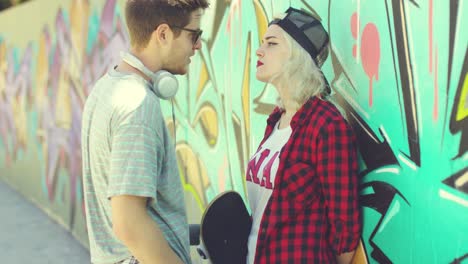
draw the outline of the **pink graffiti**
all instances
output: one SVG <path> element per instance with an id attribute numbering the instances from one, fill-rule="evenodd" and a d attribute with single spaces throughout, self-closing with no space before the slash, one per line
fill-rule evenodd
<path id="1" fill-rule="evenodd" d="M 27 126 L 28 120 L 18 120 L 18 114 L 27 113 L 32 110 L 38 113 L 38 126 L 36 134 L 43 152 L 45 166 L 43 176 L 45 187 L 44 192 L 51 201 L 60 193 L 64 186 L 59 186 L 59 170 L 64 169 L 68 172 L 70 200 L 72 211 L 83 206 L 77 207 L 81 180 L 81 114 L 83 109 L 84 101 L 95 81 L 106 72 L 108 66 L 118 60 L 119 52 L 128 48 L 128 37 L 120 17 L 115 12 L 116 0 L 107 0 L 102 12 L 97 35 L 94 39 L 87 40 L 91 45 L 90 52 L 85 45 L 76 45 L 72 40 L 74 30 L 80 30 L 80 34 L 87 36 L 89 32 L 82 32 L 82 28 L 76 29 L 66 20 L 67 16 L 63 9 L 58 10 L 53 28 L 55 34 L 49 34 L 49 27 L 45 25 L 40 37 L 43 42 L 43 48 L 37 53 L 30 44 L 24 52 L 20 64 L 12 51 L 1 53 L 5 49 L 0 49 L 0 89 L 0 126 L 0 140 L 6 151 L 5 160 L 7 166 L 16 161 L 16 154 L 19 149 L 26 150 L 26 138 L 32 131 Z M 46 59 L 41 60 L 42 65 L 32 59 L 41 57 Z M 73 4 L 78 4 L 78 0 L 73 0 Z M 82 20 L 89 21 L 89 17 Z M 32 91 L 36 92 L 34 97 Z"/>
<path id="2" fill-rule="evenodd" d="M 32 89 L 31 70 L 30 66 L 33 52 L 32 45 L 28 45 L 19 64 L 15 59 L 14 53 L 5 54 L 5 59 L 7 67 L 0 71 L 0 81 L 4 85 L 2 93 L 0 95 L 0 110 L 2 114 L 0 117 L 0 135 L 4 146 L 6 150 L 6 155 L 5 164 L 8 168 L 16 160 L 19 150 L 27 150 L 27 129 L 26 112 L 32 99 Z M 11 141 L 11 147 L 9 143 Z"/>
<path id="3" fill-rule="evenodd" d="M 432 72 L 433 58 L 432 54 L 433 50 L 433 0 L 429 0 L 429 9 L 428 20 L 429 18 L 428 24 L 429 30 L 428 28 L 429 38 L 429 42 L 428 40 L 429 46 L 429 72 Z"/>
<path id="4" fill-rule="evenodd" d="M 115 31 L 114 28 L 113 24 L 115 12 L 116 0 L 107 0 L 102 11 L 101 18 L 101 26 L 100 31 L 99 33 L 103 35 L 102 38 L 107 39 L 111 39 Z"/>
<path id="5" fill-rule="evenodd" d="M 439 99 L 438 94 L 438 52 L 436 48 L 434 56 L 434 49 L 433 28 L 433 0 L 429 0 L 428 22 L 429 46 L 429 66 L 428 64 L 430 74 L 434 74 L 434 94 L 433 117 L 433 122 L 437 121 L 438 117 L 438 103 Z M 434 63 L 434 57 L 435 55 L 435 66 Z M 435 68 L 433 72 L 433 67 Z"/>
<path id="6" fill-rule="evenodd" d="M 98 35 L 97 42 L 93 47 L 90 54 L 85 59 L 84 64 L 89 65 L 84 71 L 83 84 L 85 88 L 86 95 L 89 94 L 91 87 L 95 80 L 103 75 L 108 69 L 107 67 L 116 63 L 119 58 L 119 51 L 126 50 L 128 49 L 128 35 L 123 26 L 121 19 L 117 20 L 114 26 L 115 0 L 109 0 L 103 9 L 101 15 L 100 29 Z"/>
<path id="7" fill-rule="evenodd" d="M 242 0 L 234 0 L 232 1 L 231 1 L 229 13 L 226 28 L 227 33 L 231 32 L 231 24 L 236 21 L 232 21 L 236 18 L 240 20 L 239 25 L 240 29 L 242 24 L 241 21 Z M 234 16 L 237 14 L 237 17 Z"/>
<path id="8" fill-rule="evenodd" d="M 439 102 L 438 93 L 439 88 L 438 85 L 438 51 L 436 47 L 435 54 L 435 60 L 434 85 L 434 96 L 433 115 L 433 121 L 437 121 L 438 117 L 438 100 Z"/>
<path id="9" fill-rule="evenodd" d="M 63 99 L 58 97 L 59 89 L 64 89 L 66 98 L 71 96 L 71 89 L 58 86 L 69 84 L 70 80 L 66 73 L 66 68 L 69 64 L 72 53 L 72 48 L 69 29 L 64 19 L 63 9 L 60 9 L 57 14 L 55 24 L 57 40 L 52 58 L 52 65 L 50 65 L 51 74 L 49 75 L 50 87 L 51 91 L 48 102 L 41 110 L 43 117 L 40 127 L 45 131 L 45 142 L 48 151 L 47 153 L 45 173 L 45 180 L 49 198 L 52 202 L 53 198 L 54 200 L 59 167 L 67 167 L 71 174 L 70 184 L 71 198 L 74 203 L 75 196 L 75 188 L 78 177 L 74 171 L 69 170 L 71 167 L 77 167 L 74 163 L 82 161 L 77 156 L 72 153 L 68 142 L 76 140 L 70 137 L 70 130 L 67 124 L 63 124 L 59 120 L 57 109 L 59 101 Z M 78 121 L 72 119 L 70 126 Z M 71 109 L 78 107 L 72 103 Z M 60 83 L 60 79 L 64 79 L 64 83 Z M 68 155 L 68 163 L 65 162 Z M 62 111 L 67 111 L 63 108 Z"/>
<path id="10" fill-rule="evenodd" d="M 356 40 L 358 39 L 358 15 L 355 11 L 351 17 L 350 25 L 353 38 Z M 352 53 L 355 58 L 357 57 L 357 46 L 358 45 L 354 44 L 352 49 Z"/>
<path id="11" fill-rule="evenodd" d="M 365 27 L 363 31 L 361 42 L 361 47 L 360 51 L 361 55 L 363 68 L 369 78 L 369 105 L 372 106 L 373 102 L 373 79 L 375 76 L 375 80 L 378 80 L 378 75 L 380 59 L 380 40 L 378 31 L 376 26 L 372 23 L 368 23 Z"/>
<path id="12" fill-rule="evenodd" d="M 87 64 L 91 61 L 91 67 L 82 67 L 84 77 L 80 82 L 74 82 L 68 78 L 68 89 L 71 105 L 72 122 L 69 129 L 63 131 L 61 128 L 54 126 L 55 132 L 64 135 L 56 137 L 59 142 L 54 142 L 49 150 L 53 154 L 49 161 L 52 168 L 57 166 L 59 158 L 55 156 L 63 149 L 68 157 L 68 167 L 70 174 L 70 184 L 72 200 L 74 201 L 76 193 L 76 186 L 78 178 L 81 174 L 81 155 L 80 151 L 81 123 L 81 114 L 84 102 L 77 92 L 81 90 L 85 96 L 90 93 L 90 88 L 97 78 L 103 75 L 107 69 L 106 67 L 118 59 L 119 51 L 126 49 L 128 41 L 127 42 L 126 34 L 122 32 L 121 22 L 119 18 L 114 25 L 115 13 L 115 0 L 109 0 L 106 3 L 101 14 L 100 26 L 98 36 L 90 54 L 83 59 L 83 64 Z M 67 70 L 70 60 L 75 62 L 80 60 L 73 57 L 76 53 L 70 38 L 71 31 L 60 20 L 57 24 L 57 29 L 60 33 L 58 37 L 56 53 L 54 58 L 58 60 L 55 64 L 60 68 L 54 71 L 58 72 Z M 49 196 L 52 197 L 56 189 L 49 189 Z M 56 84 L 58 75 L 51 77 Z M 49 182 L 47 187 L 52 187 L 55 181 Z M 58 21 L 62 18 L 58 13 Z M 54 176 L 49 174 L 49 179 Z"/>

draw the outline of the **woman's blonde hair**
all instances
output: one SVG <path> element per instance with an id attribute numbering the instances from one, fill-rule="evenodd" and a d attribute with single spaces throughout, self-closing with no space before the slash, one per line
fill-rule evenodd
<path id="1" fill-rule="evenodd" d="M 329 48 L 328 44 L 318 56 L 317 60 L 320 65 L 317 65 L 306 50 L 299 45 L 288 33 L 282 30 L 283 35 L 289 48 L 290 54 L 289 58 L 283 65 L 282 69 L 277 75 L 272 77 L 269 82 L 275 81 L 279 86 L 291 95 L 289 102 L 282 102 L 279 97 L 277 103 L 280 108 L 285 108 L 286 105 L 293 108 L 298 109 L 311 97 L 316 96 L 322 99 L 324 99 L 326 84 L 322 71 L 319 67 L 327 57 L 329 52 Z M 282 19 L 286 14 L 275 16 L 275 19 Z"/>

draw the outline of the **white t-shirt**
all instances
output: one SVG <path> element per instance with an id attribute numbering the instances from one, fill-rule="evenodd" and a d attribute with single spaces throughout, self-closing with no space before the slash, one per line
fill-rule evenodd
<path id="1" fill-rule="evenodd" d="M 257 152 L 253 155 L 248 164 L 246 175 L 246 183 L 249 203 L 252 215 L 252 226 L 248 241 L 248 245 L 247 264 L 252 264 L 254 261 L 258 232 L 263 213 L 268 202 L 274 187 L 274 183 L 279 163 L 279 155 L 283 147 L 290 137 L 292 130 L 290 126 L 282 129 L 278 129 L 279 121 L 275 126 L 270 136 L 260 147 Z"/>

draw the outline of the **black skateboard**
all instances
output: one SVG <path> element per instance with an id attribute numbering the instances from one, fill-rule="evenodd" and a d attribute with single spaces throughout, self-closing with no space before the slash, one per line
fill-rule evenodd
<path id="1" fill-rule="evenodd" d="M 210 260 L 212 264 L 242 264 L 246 262 L 247 250 L 247 243 L 252 223 L 251 217 L 248 212 L 241 196 L 236 191 L 227 191 L 220 194 L 213 199 L 207 207 L 202 217 L 200 228 L 200 245 L 197 250 L 201 257 Z M 191 228 L 193 233 L 193 226 Z M 192 245 L 196 243 L 191 242 Z"/>

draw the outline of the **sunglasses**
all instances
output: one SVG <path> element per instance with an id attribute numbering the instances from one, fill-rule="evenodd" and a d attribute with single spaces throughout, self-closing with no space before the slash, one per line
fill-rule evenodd
<path id="1" fill-rule="evenodd" d="M 182 27 L 175 26 L 171 26 L 171 27 L 176 28 L 182 30 L 188 31 L 188 32 L 192 33 L 192 44 L 195 45 L 199 40 L 200 39 L 203 32 L 203 30 L 198 30 L 190 29 Z"/>

